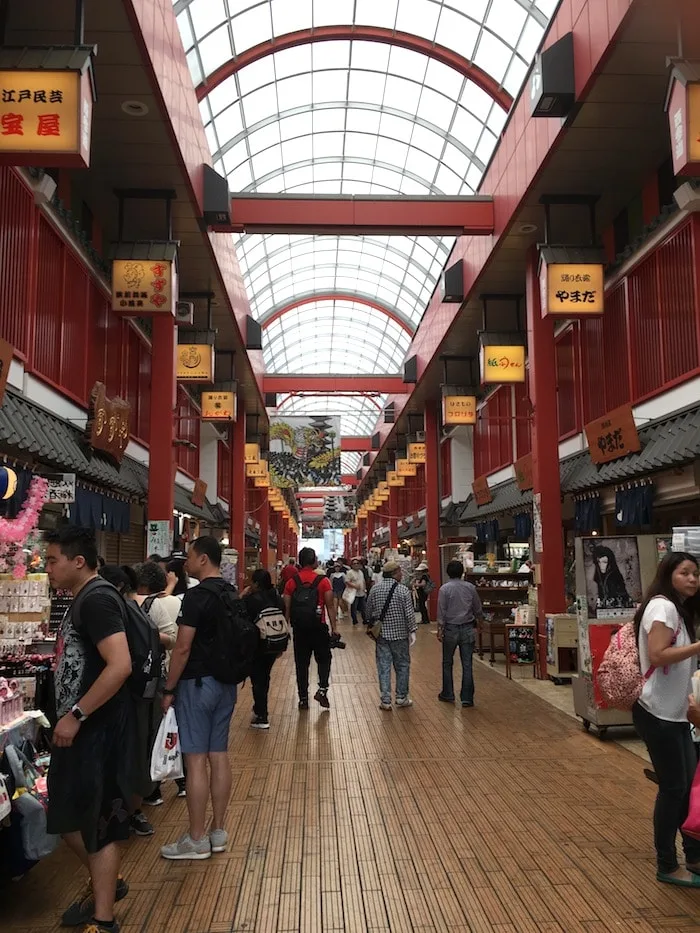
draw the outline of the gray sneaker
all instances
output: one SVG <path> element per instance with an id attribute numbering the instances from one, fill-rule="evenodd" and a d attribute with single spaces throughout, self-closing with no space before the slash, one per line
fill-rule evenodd
<path id="1" fill-rule="evenodd" d="M 161 854 L 163 858 L 174 860 L 201 860 L 210 858 L 212 853 L 209 837 L 206 834 L 200 841 L 195 841 L 190 837 L 189 833 L 185 833 L 175 842 L 161 847 Z"/>
<path id="2" fill-rule="evenodd" d="M 404 708 L 406 707 L 410 707 L 414 704 L 410 697 L 406 696 L 407 697 L 396 698 L 396 706 Z"/>
<path id="3" fill-rule="evenodd" d="M 228 833 L 222 829 L 211 829 L 209 835 L 211 846 L 211 851 L 215 853 L 225 852 L 228 842 Z"/>

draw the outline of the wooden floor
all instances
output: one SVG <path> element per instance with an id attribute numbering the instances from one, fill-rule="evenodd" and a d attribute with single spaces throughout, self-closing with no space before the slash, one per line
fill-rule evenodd
<path id="1" fill-rule="evenodd" d="M 244 687 L 233 722 L 230 747 L 235 782 L 226 825 L 231 837 L 229 851 L 203 863 L 166 862 L 159 857 L 159 846 L 182 832 L 187 808 L 168 784 L 165 805 L 149 812 L 158 830 L 154 838 L 134 838 L 125 850 L 123 868 L 132 892 L 117 908 L 123 933 L 229 933 L 233 931 L 433 931 L 483 933 L 611 933 L 700 930 L 700 891 L 687 893 L 655 883 L 651 843 L 652 787 L 642 775 L 643 761 L 617 746 L 584 734 L 575 721 L 493 672 L 478 665 L 476 708 L 467 710 L 439 703 L 439 646 L 427 627 L 421 629 L 410 676 L 414 708 L 380 712 L 372 644 L 363 632 L 346 627 L 347 650 L 334 652 L 330 712 L 297 712 L 291 652 L 275 665 L 271 695 L 271 729 L 266 734 L 249 729 L 251 694 Z M 35 933 L 57 929 L 57 916 L 84 882 L 83 871 L 64 847 L 0 896 L 1 933 Z"/>

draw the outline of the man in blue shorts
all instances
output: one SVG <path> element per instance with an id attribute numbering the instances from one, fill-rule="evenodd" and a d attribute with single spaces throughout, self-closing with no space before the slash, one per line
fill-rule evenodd
<path id="1" fill-rule="evenodd" d="M 217 540 L 210 536 L 201 536 L 190 545 L 185 566 L 186 573 L 201 583 L 185 592 L 178 622 L 178 635 L 172 654 L 163 700 L 163 713 L 175 702 L 182 751 L 185 756 L 189 829 L 177 841 L 160 849 L 164 859 L 210 859 L 212 852 L 226 851 L 228 836 L 223 826 L 231 789 L 231 773 L 228 751 L 229 728 L 236 700 L 236 685 L 220 683 L 210 673 L 208 660 L 217 623 L 225 611 L 220 594 L 228 585 L 220 575 L 221 548 Z M 205 818 L 210 789 L 213 813 L 211 828 L 207 834 Z M 207 759 L 212 777 L 207 774 Z"/>

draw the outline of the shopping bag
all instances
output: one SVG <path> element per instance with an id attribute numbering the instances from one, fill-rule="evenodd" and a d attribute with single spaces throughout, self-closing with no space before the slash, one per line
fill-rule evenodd
<path id="1" fill-rule="evenodd" d="M 690 795 L 688 813 L 687 817 L 681 828 L 682 833 L 695 839 L 700 840 L 700 765 L 695 773 L 691 788 Z"/>
<path id="2" fill-rule="evenodd" d="M 342 597 L 343 602 L 349 607 L 354 601 L 356 596 L 356 590 L 351 587 L 346 587 L 343 592 Z"/>
<path id="3" fill-rule="evenodd" d="M 174 708 L 170 707 L 160 724 L 152 752 L 150 776 L 153 782 L 183 778 L 183 767 L 177 722 Z"/>

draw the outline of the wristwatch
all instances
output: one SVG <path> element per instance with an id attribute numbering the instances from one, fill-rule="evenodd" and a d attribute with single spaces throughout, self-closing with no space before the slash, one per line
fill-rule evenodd
<path id="1" fill-rule="evenodd" d="M 84 713 L 78 705 L 79 704 L 74 704 L 70 711 L 75 718 L 81 723 L 85 721 L 88 717 L 88 715 Z"/>

